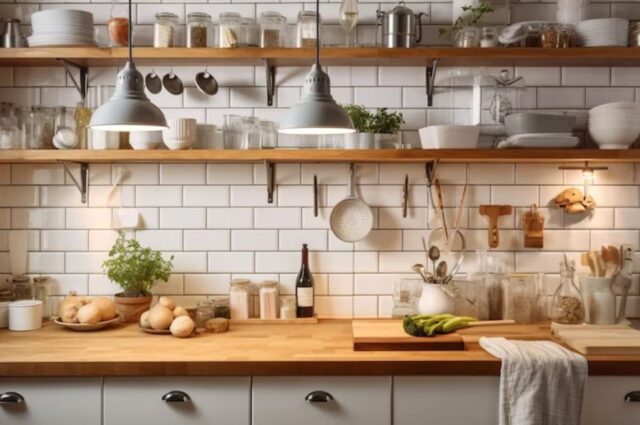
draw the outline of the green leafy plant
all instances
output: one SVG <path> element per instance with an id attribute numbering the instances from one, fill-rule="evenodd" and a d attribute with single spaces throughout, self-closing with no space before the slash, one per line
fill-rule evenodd
<path id="1" fill-rule="evenodd" d="M 399 130 L 401 125 L 405 122 L 402 113 L 398 112 L 388 112 L 387 108 L 378 109 L 374 115 L 362 105 L 345 105 L 343 107 L 349 115 L 357 132 L 362 133 L 373 133 L 396 134 Z"/>
<path id="2" fill-rule="evenodd" d="M 172 262 L 173 256 L 168 260 L 164 260 L 161 253 L 148 248 L 142 247 L 136 239 L 126 239 L 124 232 L 119 232 L 119 236 L 111 249 L 107 260 L 103 262 L 102 266 L 110 280 L 118 284 L 123 290 L 123 297 L 140 297 L 150 295 L 151 288 L 159 281 L 168 281 L 173 266 Z"/>
<path id="3" fill-rule="evenodd" d="M 387 108 L 382 108 L 377 110 L 376 114 L 373 116 L 369 126 L 369 130 L 371 133 L 392 134 L 396 134 L 400 129 L 401 125 L 405 123 L 402 112 L 388 112 Z"/>
<path id="4" fill-rule="evenodd" d="M 364 106 L 360 105 L 344 105 L 343 108 L 347 113 L 350 117 L 352 121 L 357 132 L 361 133 L 365 133 L 369 132 L 369 124 L 372 118 L 373 118 L 373 114 L 367 110 Z"/>
<path id="5" fill-rule="evenodd" d="M 490 0 L 482 0 L 477 4 L 472 6 L 466 5 L 461 8 L 463 12 L 456 20 L 452 28 L 452 32 L 454 33 L 465 27 L 477 27 L 485 13 L 486 14 L 494 12 L 493 6 Z M 448 30 L 444 28 L 439 28 L 439 36 L 446 34 Z"/>

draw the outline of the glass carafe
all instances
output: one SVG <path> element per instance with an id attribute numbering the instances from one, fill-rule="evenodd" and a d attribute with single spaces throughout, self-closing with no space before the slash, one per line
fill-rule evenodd
<path id="1" fill-rule="evenodd" d="M 575 261 L 568 261 L 560 262 L 561 282 L 554 295 L 551 310 L 551 320 L 556 323 L 565 324 L 583 324 L 585 317 L 585 311 L 583 298 L 575 282 Z"/>
<path id="2" fill-rule="evenodd" d="M 342 0 L 340 11 L 339 22 L 341 26 L 345 32 L 346 43 L 345 43 L 347 47 L 352 47 L 355 43 L 355 38 L 351 35 L 355 33 L 353 31 L 356 27 L 358 20 L 358 13 L 357 0 Z"/>

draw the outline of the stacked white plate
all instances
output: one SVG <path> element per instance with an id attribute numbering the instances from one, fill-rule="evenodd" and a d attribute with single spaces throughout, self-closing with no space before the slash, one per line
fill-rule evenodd
<path id="1" fill-rule="evenodd" d="M 602 149 L 627 149 L 640 135 L 640 105 L 629 102 L 615 102 L 601 105 L 593 108 L 589 111 L 588 131 L 591 137 L 598 145 Z"/>
<path id="2" fill-rule="evenodd" d="M 594 47 L 597 46 L 622 46 L 626 47 L 628 43 L 629 20 L 618 18 L 605 18 L 603 19 L 594 19 L 582 21 L 576 26 L 576 29 L 579 41 L 582 46 Z"/>
<path id="3" fill-rule="evenodd" d="M 95 46 L 93 15 L 89 12 L 79 10 L 57 9 L 51 9 L 37 12 L 33 14 L 31 18 L 33 33 L 28 39 L 29 46 L 33 47 L 56 46 Z"/>

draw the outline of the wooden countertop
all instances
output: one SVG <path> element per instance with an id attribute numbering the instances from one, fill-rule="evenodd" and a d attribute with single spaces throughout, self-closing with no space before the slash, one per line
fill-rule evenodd
<path id="1" fill-rule="evenodd" d="M 500 361 L 480 349 L 476 343 L 481 335 L 504 336 L 519 339 L 549 339 L 549 327 L 542 325 L 518 325 L 469 329 L 461 331 L 467 347 L 466 351 L 414 352 L 356 352 L 352 351 L 351 322 L 347 320 L 322 320 L 318 325 L 234 325 L 230 332 L 222 334 L 203 334 L 187 339 L 180 339 L 165 335 L 151 335 L 141 332 L 136 325 L 123 325 L 97 332 L 79 333 L 61 328 L 49 321 L 41 330 L 19 333 L 0 330 L 0 376 L 139 376 L 266 375 L 499 375 Z M 591 356 L 589 360 L 590 375 L 640 375 L 640 356 Z"/>

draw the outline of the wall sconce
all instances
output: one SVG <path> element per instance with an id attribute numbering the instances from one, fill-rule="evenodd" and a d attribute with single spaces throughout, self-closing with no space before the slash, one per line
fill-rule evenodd
<path id="1" fill-rule="evenodd" d="M 561 170 L 579 170 L 582 172 L 581 176 L 583 181 L 584 187 L 584 197 L 586 198 L 588 194 L 588 185 L 593 184 L 594 179 L 595 171 L 601 171 L 608 170 L 608 167 L 604 166 L 591 166 L 588 161 L 585 161 L 584 166 L 563 166 L 557 167 Z"/>

